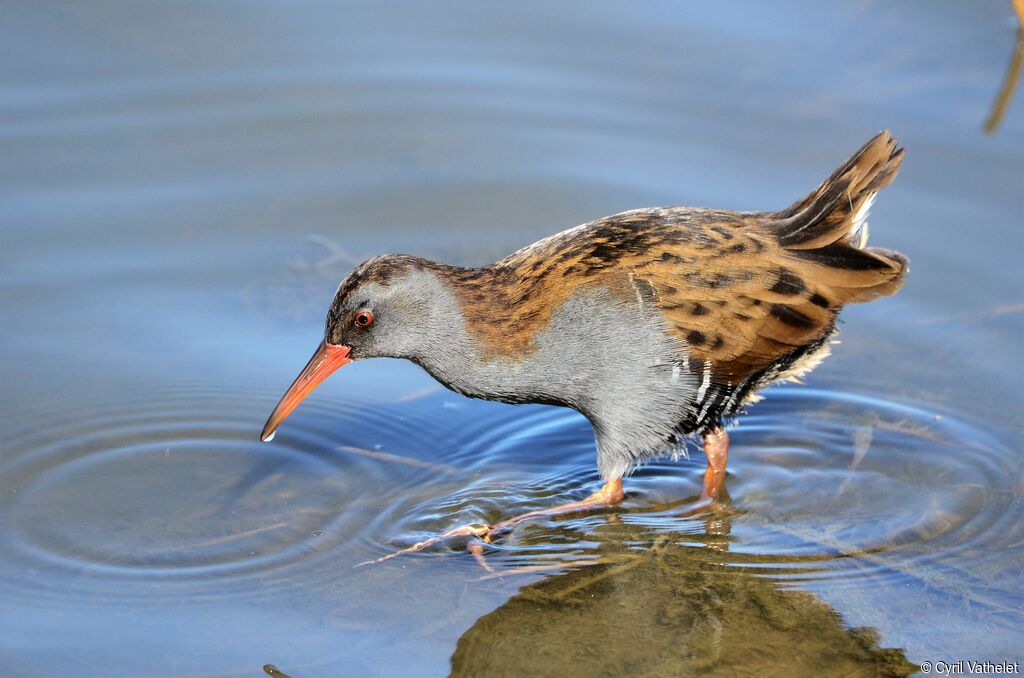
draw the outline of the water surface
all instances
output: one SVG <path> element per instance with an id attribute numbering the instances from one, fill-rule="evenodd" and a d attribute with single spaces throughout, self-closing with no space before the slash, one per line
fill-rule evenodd
<path id="1" fill-rule="evenodd" d="M 834 3 L 815 5 L 641 5 L 396 6 L 386 11 L 332 4 L 226 6 L 42 3 L 5 8 L 0 41 L 0 182 L 3 441 L 0 459 L 0 639 L 5 675 L 258 675 L 266 663 L 289 675 L 671 674 L 747 672 L 905 674 L 925 659 L 1019 660 L 1024 614 L 1024 420 L 1021 413 L 1023 115 L 1018 101 L 991 137 L 981 130 L 1013 49 L 1016 30 L 1006 3 Z M 621 508 L 524 524 L 484 553 L 490 572 L 458 548 L 439 548 L 370 567 L 353 566 L 465 522 L 490 521 L 584 496 L 598 486 L 592 434 L 584 417 L 564 409 L 476 402 L 447 392 L 409 362 L 379 360 L 348 365 L 300 407 L 269 446 L 256 441 L 264 419 L 317 343 L 333 288 L 354 263 L 373 254 L 400 250 L 463 265 L 483 264 L 561 228 L 629 208 L 670 203 L 767 210 L 791 203 L 880 128 L 891 128 L 909 152 L 901 174 L 873 209 L 873 242 L 908 253 L 913 272 L 898 296 L 845 311 L 840 346 L 806 384 L 773 388 L 735 429 L 723 510 L 689 517 L 681 509 L 699 490 L 704 455 L 652 464 L 630 478 Z"/>

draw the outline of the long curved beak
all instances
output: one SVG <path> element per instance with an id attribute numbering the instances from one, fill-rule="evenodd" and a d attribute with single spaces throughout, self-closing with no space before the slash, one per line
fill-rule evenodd
<path id="1" fill-rule="evenodd" d="M 277 405 L 263 428 L 260 439 L 266 443 L 272 440 L 278 427 L 298 405 L 311 392 L 335 370 L 352 360 L 348 357 L 351 351 L 349 346 L 330 344 L 325 340 L 318 348 L 303 370 L 288 389 Z"/>

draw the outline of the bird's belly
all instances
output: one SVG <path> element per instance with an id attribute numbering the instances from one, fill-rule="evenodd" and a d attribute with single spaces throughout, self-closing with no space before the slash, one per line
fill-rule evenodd
<path id="1" fill-rule="evenodd" d="M 516 356 L 483 356 L 471 345 L 465 360 L 456 368 L 424 365 L 434 376 L 454 390 L 472 397 L 515 403 L 534 402 L 566 405 L 585 413 L 601 429 L 633 431 L 635 435 L 657 431 L 664 433 L 675 429 L 687 410 L 692 408 L 706 376 L 700 372 L 700 361 L 691 362 L 683 345 L 667 333 L 657 310 L 621 298 L 600 286 L 576 293 L 554 312 L 548 325 L 536 334 L 528 350 Z"/>

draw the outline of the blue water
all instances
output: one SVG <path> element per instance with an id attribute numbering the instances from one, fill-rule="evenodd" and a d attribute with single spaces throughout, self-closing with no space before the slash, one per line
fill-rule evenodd
<path id="1" fill-rule="evenodd" d="M 1021 379 L 1024 123 L 1021 101 L 1012 102 L 996 134 L 981 131 L 1014 49 L 1016 26 L 1008 2 L 898 3 L 444 5 L 31 3 L 4 7 L 0 31 L 0 376 L 4 421 L 0 477 L 0 647 L 5 675 L 257 675 L 268 662 L 289 675 L 692 673 L 712 669 L 873 673 L 927 660 L 1019 660 L 1024 616 L 1024 426 Z M 698 491 L 704 456 L 650 465 L 628 481 L 621 509 L 526 523 L 485 553 L 493 575 L 458 548 L 443 548 L 361 569 L 352 566 L 462 523 L 494 520 L 584 496 L 598 486 L 590 425 L 571 410 L 470 401 L 442 389 L 411 363 L 382 360 L 351 364 L 322 386 L 266 446 L 256 438 L 273 405 L 321 338 L 323 316 L 339 279 L 363 257 L 398 250 L 464 265 L 483 264 L 557 230 L 624 209 L 667 203 L 768 210 L 788 205 L 882 127 L 892 129 L 908 153 L 903 169 L 872 210 L 872 241 L 911 256 L 911 278 L 898 296 L 845 310 L 840 345 L 803 386 L 774 387 L 734 430 L 724 513 L 680 518 L 678 505 Z M 768 660 L 750 637 L 786 651 Z"/>

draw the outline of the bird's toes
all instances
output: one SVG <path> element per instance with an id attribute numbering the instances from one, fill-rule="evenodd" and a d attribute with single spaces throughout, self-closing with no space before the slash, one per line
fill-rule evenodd
<path id="1" fill-rule="evenodd" d="M 493 532 L 493 527 L 487 524 L 474 523 L 465 525 L 448 531 L 441 535 L 441 539 L 446 539 L 464 536 L 475 538 L 482 538 L 486 540 L 489 535 Z"/>
<path id="2" fill-rule="evenodd" d="M 495 574 L 494 570 L 488 563 L 484 554 L 485 543 L 490 543 L 475 537 L 466 544 L 466 549 L 474 558 L 479 565 L 490 574 Z"/>
<path id="3" fill-rule="evenodd" d="M 408 547 L 396 551 L 379 558 L 358 563 L 355 567 L 378 564 L 405 554 L 417 553 L 437 544 L 444 544 L 457 539 L 468 538 L 465 548 L 488 572 L 494 572 L 483 558 L 483 545 L 490 542 L 493 529 L 490 525 L 482 524 L 468 524 L 447 531 L 441 534 L 418 542 Z"/>
<path id="4" fill-rule="evenodd" d="M 432 545 L 441 541 L 441 537 L 434 537 L 429 539 L 418 542 L 409 547 L 396 551 L 379 558 L 358 563 L 355 567 L 378 564 L 405 554 L 418 552 Z"/>

